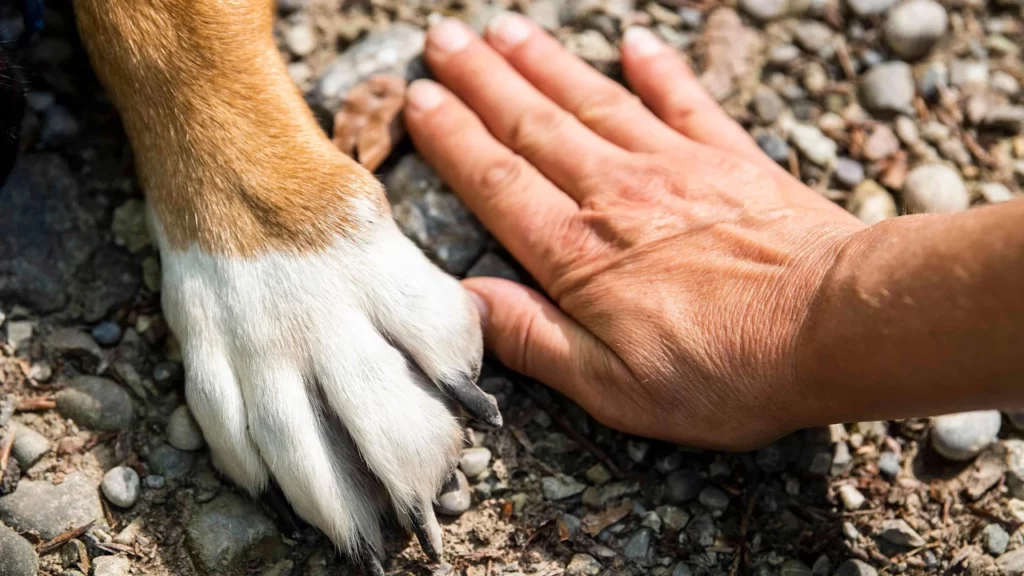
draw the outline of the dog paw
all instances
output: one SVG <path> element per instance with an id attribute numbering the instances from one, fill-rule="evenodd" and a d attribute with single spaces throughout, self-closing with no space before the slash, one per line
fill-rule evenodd
<path id="1" fill-rule="evenodd" d="M 186 399 L 211 449 L 216 467 L 253 495 L 261 494 L 273 479 L 299 516 L 324 531 L 343 552 L 372 565 L 382 552 L 382 526 L 392 513 L 406 529 L 416 534 L 429 557 L 439 557 L 442 535 L 431 504 L 456 464 L 464 438 L 455 406 L 490 425 L 501 426 L 501 417 L 494 399 L 475 386 L 483 352 L 477 310 L 459 283 L 431 264 L 388 218 L 383 218 L 353 239 L 340 239 L 321 251 L 271 252 L 245 257 L 211 254 L 195 246 L 182 251 L 162 245 L 164 313 L 179 340 L 186 368 Z"/>

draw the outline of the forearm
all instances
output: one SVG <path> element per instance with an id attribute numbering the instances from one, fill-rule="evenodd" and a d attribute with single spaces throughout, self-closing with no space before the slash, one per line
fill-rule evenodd
<path id="1" fill-rule="evenodd" d="M 860 233 L 842 253 L 811 310 L 801 343 L 798 373 L 813 406 L 809 407 L 807 424 L 928 415 L 982 408 L 1024 406 L 1024 200 L 957 214 L 906 217 L 884 222 Z"/>

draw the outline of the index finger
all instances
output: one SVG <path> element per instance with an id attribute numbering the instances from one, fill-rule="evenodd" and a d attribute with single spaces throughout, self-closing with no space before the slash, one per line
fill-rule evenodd
<path id="1" fill-rule="evenodd" d="M 467 107 L 443 87 L 429 80 L 416 80 L 409 88 L 405 119 L 408 130 L 418 150 L 472 211 L 522 265 L 543 285 L 547 285 L 553 271 L 561 267 L 560 247 L 579 209 L 575 201 L 551 183 L 532 165 L 499 142 Z"/>

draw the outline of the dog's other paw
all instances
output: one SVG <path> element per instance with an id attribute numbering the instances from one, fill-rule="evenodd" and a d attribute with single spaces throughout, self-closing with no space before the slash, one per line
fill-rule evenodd
<path id="1" fill-rule="evenodd" d="M 179 340 L 185 364 L 187 401 L 207 440 L 218 468 L 254 495 L 261 493 L 273 477 L 299 516 L 324 531 L 340 549 L 356 559 L 372 562 L 381 552 L 383 519 L 393 511 L 403 526 L 417 535 L 427 554 L 436 560 L 441 550 L 441 532 L 431 504 L 458 460 L 464 433 L 452 409 L 457 402 L 474 417 L 495 426 L 502 423 L 495 401 L 475 386 L 483 353 L 477 310 L 460 284 L 430 263 L 385 214 L 351 239 L 340 238 L 322 250 L 300 252 L 274 251 L 248 256 L 213 255 L 194 245 L 182 251 L 161 241 L 164 310 L 168 321 Z"/>

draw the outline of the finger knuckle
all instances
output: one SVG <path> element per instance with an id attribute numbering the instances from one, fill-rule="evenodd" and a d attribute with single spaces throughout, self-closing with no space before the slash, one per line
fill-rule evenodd
<path id="1" fill-rule="evenodd" d="M 557 141 L 573 118 L 569 113 L 562 109 L 554 106 L 544 106 L 522 112 L 514 119 L 509 129 L 506 141 L 508 145 L 518 152 L 527 156 L 542 153 L 546 145 L 553 141 Z"/>
<path id="2" fill-rule="evenodd" d="M 526 161 L 521 156 L 510 154 L 494 161 L 484 168 L 477 180 L 478 189 L 484 190 L 493 193 L 499 193 L 517 186 L 521 186 L 527 178 L 528 167 Z"/>
<path id="3" fill-rule="evenodd" d="M 576 106 L 577 114 L 581 121 L 588 125 L 603 124 L 616 121 L 627 116 L 630 112 L 641 108 L 642 104 L 639 98 L 621 89 L 612 89 L 614 90 L 598 91 L 582 99 Z"/>

